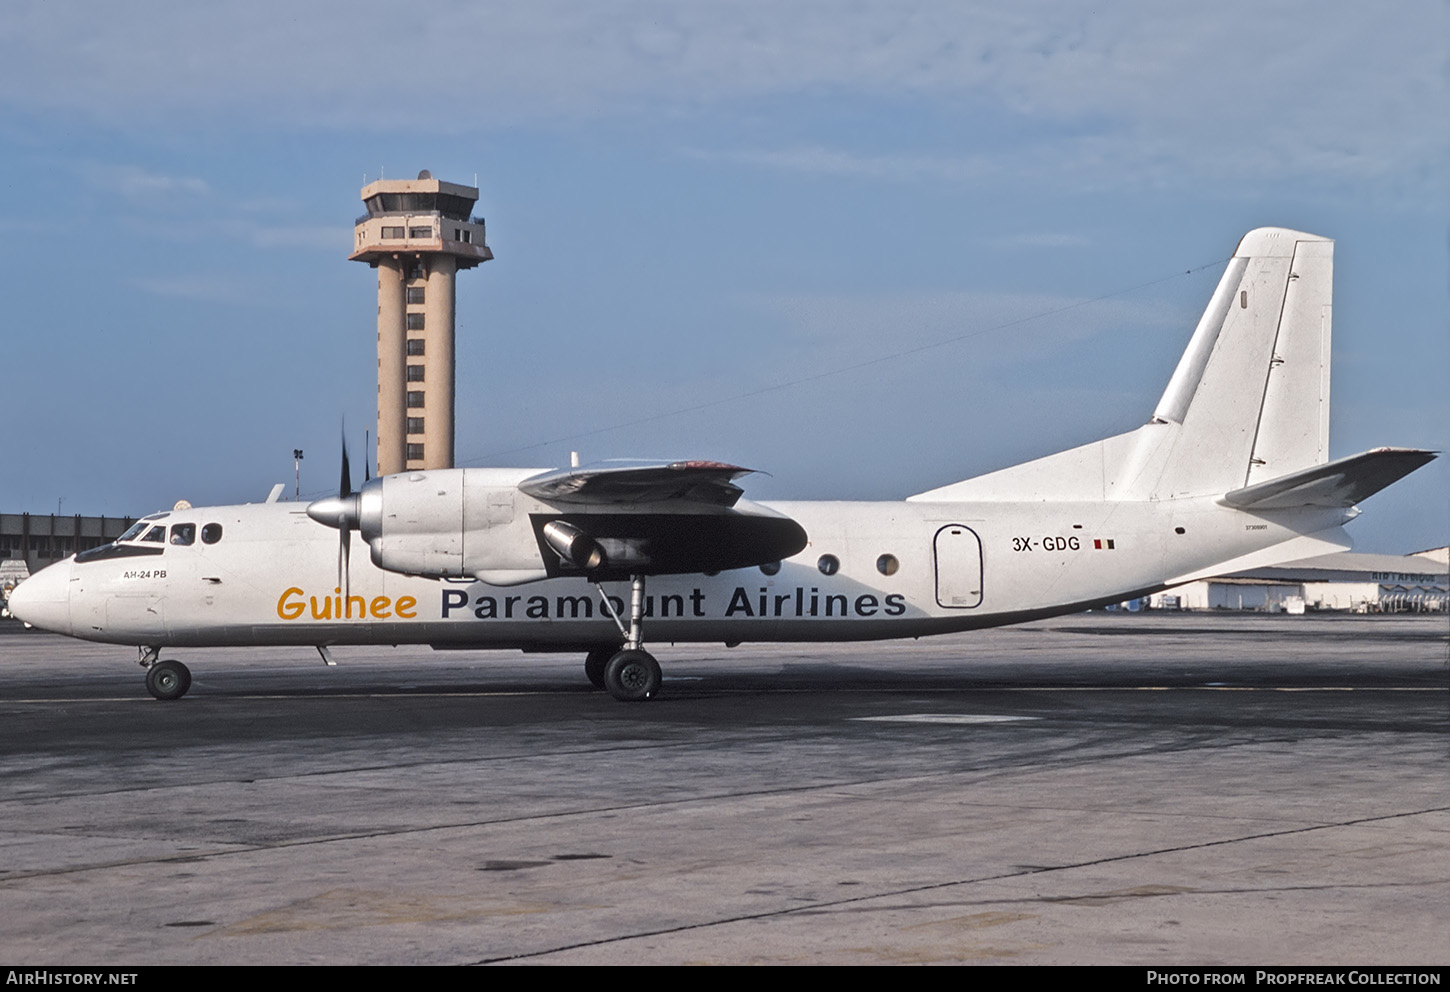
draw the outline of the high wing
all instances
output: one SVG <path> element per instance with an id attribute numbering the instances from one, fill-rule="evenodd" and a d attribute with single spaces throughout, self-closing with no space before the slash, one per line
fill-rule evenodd
<path id="1" fill-rule="evenodd" d="M 747 502 L 738 506 L 743 491 L 732 480 L 754 471 L 719 461 L 672 461 L 608 462 L 541 473 L 518 482 L 518 491 L 548 506 L 529 513 L 547 577 L 585 574 L 596 580 L 631 576 L 723 571 L 778 561 L 796 553 L 807 544 L 805 531 L 790 518 Z"/>
<path id="2" fill-rule="evenodd" d="M 755 470 L 713 461 L 621 461 L 612 460 L 585 466 L 547 472 L 525 479 L 517 485 L 521 492 L 552 503 L 587 504 L 591 503 L 632 504 L 678 500 L 726 508 L 734 506 L 744 492 L 732 481 Z"/>

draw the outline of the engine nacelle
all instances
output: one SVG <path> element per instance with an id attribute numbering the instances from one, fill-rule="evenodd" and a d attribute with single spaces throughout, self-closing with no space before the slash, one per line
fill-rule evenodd
<path id="1" fill-rule="evenodd" d="M 588 501 L 575 498 L 541 499 L 520 489 L 519 482 L 541 474 L 538 469 L 452 469 L 400 473 L 371 480 L 355 495 L 317 500 L 308 513 L 329 526 L 356 528 L 368 544 L 374 565 L 397 573 L 438 578 L 476 578 L 495 585 L 512 585 L 560 576 L 585 576 L 598 580 L 626 578 L 633 574 L 672 574 L 728 570 L 780 560 L 801 551 L 808 539 L 798 523 L 774 511 L 742 501 L 731 507 L 685 499 L 648 499 L 636 501 Z"/>
<path id="2" fill-rule="evenodd" d="M 464 578 L 486 573 L 522 573 L 533 578 L 543 578 L 543 559 L 527 510 L 516 504 L 536 502 L 516 490 L 518 481 L 540 471 L 536 469 L 452 469 L 403 473 L 382 477 L 365 484 L 360 494 L 359 531 L 369 547 L 373 564 L 388 571 L 441 578 Z"/>

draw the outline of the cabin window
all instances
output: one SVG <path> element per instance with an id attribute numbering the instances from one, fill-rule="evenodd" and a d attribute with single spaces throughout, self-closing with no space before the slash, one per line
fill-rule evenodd
<path id="1" fill-rule="evenodd" d="M 209 545 L 217 543 L 222 537 L 223 530 L 222 525 L 215 523 L 209 523 L 203 527 L 201 534 L 202 542 Z"/>
<path id="2" fill-rule="evenodd" d="M 840 565 L 839 559 L 835 556 L 830 554 L 820 556 L 817 565 L 820 572 L 825 575 L 833 575 L 838 572 Z"/>
<path id="3" fill-rule="evenodd" d="M 781 566 L 780 561 L 761 564 L 759 567 L 761 572 L 768 576 L 773 576 L 779 573 Z"/>
<path id="4" fill-rule="evenodd" d="M 888 554 L 884 554 L 879 556 L 876 562 L 877 569 L 882 575 L 889 576 L 893 575 L 899 570 L 899 561 L 894 555 Z"/>

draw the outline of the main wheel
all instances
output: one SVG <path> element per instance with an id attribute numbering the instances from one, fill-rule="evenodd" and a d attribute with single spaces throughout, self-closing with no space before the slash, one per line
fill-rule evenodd
<path id="1" fill-rule="evenodd" d="M 191 684 L 191 675 L 188 668 L 182 663 L 172 660 L 163 660 L 155 663 L 148 668 L 146 674 L 146 686 L 151 695 L 158 700 L 176 700 L 185 695 Z"/>
<path id="2" fill-rule="evenodd" d="M 655 695 L 660 688 L 662 677 L 660 668 L 653 656 L 642 650 L 625 649 L 614 654 L 605 667 L 604 676 L 605 687 L 615 699 L 622 701 L 644 701 Z"/>
<path id="3" fill-rule="evenodd" d="M 590 650 L 586 656 L 584 667 L 586 676 L 592 685 L 598 689 L 606 689 L 604 672 L 611 658 L 618 652 L 618 648 L 611 646 Z"/>

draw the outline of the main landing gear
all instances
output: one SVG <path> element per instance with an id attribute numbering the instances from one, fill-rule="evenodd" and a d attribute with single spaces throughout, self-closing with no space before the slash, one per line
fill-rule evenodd
<path id="1" fill-rule="evenodd" d="M 645 575 L 633 575 L 629 621 L 627 627 L 601 586 L 597 583 L 603 609 L 614 621 L 624 639 L 623 649 L 598 648 L 588 652 L 584 670 L 592 684 L 607 691 L 617 700 L 629 702 L 645 701 L 658 693 L 662 680 L 660 666 L 654 657 L 643 649 L 642 619 L 645 590 Z"/>
<path id="2" fill-rule="evenodd" d="M 192 679 L 189 669 L 179 661 L 171 660 L 158 660 L 160 648 L 144 646 L 141 650 L 140 664 L 146 669 L 145 682 L 148 691 L 155 699 L 166 701 L 180 699 L 190 688 Z"/>

